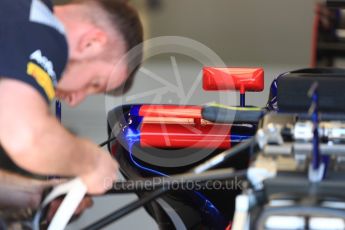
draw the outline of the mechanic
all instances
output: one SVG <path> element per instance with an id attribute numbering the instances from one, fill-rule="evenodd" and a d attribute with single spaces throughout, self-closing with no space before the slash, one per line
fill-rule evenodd
<path id="1" fill-rule="evenodd" d="M 140 47 L 136 58 L 129 60 L 127 52 L 141 44 L 143 39 L 142 25 L 136 11 L 126 0 L 79 0 L 54 8 L 54 16 L 52 2 L 45 0 L 0 0 L 0 142 L 3 149 L 0 154 L 0 207 L 24 208 L 37 206 L 44 187 L 56 182 L 44 182 L 21 176 L 35 175 L 42 176 L 51 175 L 65 177 L 80 177 L 87 186 L 89 194 L 102 194 L 109 188 L 105 186 L 104 179 L 116 180 L 117 164 L 110 155 L 88 140 L 76 137 L 64 128 L 50 111 L 50 103 L 56 95 L 71 106 L 76 106 L 88 95 L 105 92 L 116 89 L 128 89 L 134 74 L 139 66 L 142 58 Z"/>

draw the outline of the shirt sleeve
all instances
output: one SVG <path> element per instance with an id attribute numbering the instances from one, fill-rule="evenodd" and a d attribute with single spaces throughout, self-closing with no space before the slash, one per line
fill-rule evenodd
<path id="1" fill-rule="evenodd" d="M 0 76 L 17 80 L 27 83 L 38 91 L 45 99 L 49 103 L 55 96 L 55 88 L 58 81 L 62 74 L 66 64 L 68 56 L 68 46 L 64 35 L 52 27 L 39 23 L 27 21 L 12 21 L 5 23 L 0 23 Z"/>

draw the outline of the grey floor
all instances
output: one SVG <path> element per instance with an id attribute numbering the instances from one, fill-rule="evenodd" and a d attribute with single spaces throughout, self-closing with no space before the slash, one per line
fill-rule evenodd
<path id="1" fill-rule="evenodd" d="M 138 75 L 133 88 L 129 93 L 121 97 L 115 98 L 103 95 L 90 97 L 78 107 L 73 109 L 63 106 L 63 124 L 74 131 L 79 135 L 90 139 L 97 143 L 106 140 L 106 115 L 107 111 L 116 106 L 122 104 L 147 102 L 145 103 L 202 104 L 214 101 L 232 101 L 234 104 L 238 99 L 235 93 L 206 93 L 202 91 L 200 80 L 197 76 L 200 72 L 201 66 L 194 63 L 185 63 L 176 59 L 180 77 L 172 70 L 171 59 L 164 62 L 158 62 L 145 64 L 144 69 Z M 134 195 L 118 195 L 116 196 L 98 198 L 94 199 L 95 204 L 92 208 L 85 212 L 79 220 L 71 224 L 67 229 L 79 229 L 85 226 L 136 198 Z M 266 102 L 268 95 L 269 86 L 272 80 L 281 73 L 306 66 L 276 65 L 263 65 L 265 72 L 266 90 L 262 93 L 249 93 L 247 97 L 247 102 L 252 105 L 263 106 Z M 110 226 L 104 229 L 159 229 L 151 217 L 149 217 L 143 209 L 140 210 L 126 217 Z M 245 64 L 237 63 L 236 66 L 245 66 Z M 162 88 L 164 92 L 158 90 Z M 225 96 L 228 100 L 223 100 Z M 155 77 L 152 73 L 156 73 Z M 176 89 L 180 89 L 177 93 Z M 250 63 L 249 66 L 254 66 Z"/>

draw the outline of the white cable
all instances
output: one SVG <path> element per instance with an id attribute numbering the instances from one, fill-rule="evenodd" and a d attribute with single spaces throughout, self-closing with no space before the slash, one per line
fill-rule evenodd
<path id="1" fill-rule="evenodd" d="M 55 187 L 49 195 L 43 201 L 40 209 L 35 216 L 33 222 L 33 230 L 39 230 L 39 224 L 42 213 L 41 213 L 44 208 L 49 205 L 52 201 L 61 196 L 66 194 L 65 198 L 58 209 L 51 222 L 47 230 L 63 230 L 67 225 L 73 214 L 86 194 L 87 190 L 86 186 L 79 177 L 75 179 L 68 182 Z"/>
<path id="2" fill-rule="evenodd" d="M 238 195 L 236 198 L 236 208 L 234 216 L 233 226 L 232 229 L 235 230 L 245 230 L 249 229 L 249 216 L 248 212 L 250 207 L 250 200 L 248 195 Z"/>

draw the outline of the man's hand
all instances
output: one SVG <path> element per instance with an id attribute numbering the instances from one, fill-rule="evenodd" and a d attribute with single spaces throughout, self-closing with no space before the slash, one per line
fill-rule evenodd
<path id="1" fill-rule="evenodd" d="M 117 179 L 118 165 L 114 159 L 112 158 L 110 154 L 97 147 L 94 151 L 98 152 L 98 158 L 94 169 L 86 173 L 79 176 L 87 186 L 89 194 L 101 194 L 112 188 L 113 182 Z M 95 146 L 90 145 L 90 150 Z M 86 146 L 89 143 L 85 143 Z"/>
<path id="2" fill-rule="evenodd" d="M 9 210 L 14 209 L 24 209 L 29 208 L 36 209 L 41 201 L 42 192 L 46 189 L 56 185 L 63 182 L 62 180 L 45 180 L 47 181 L 36 180 L 25 177 L 12 173 L 6 171 L 0 170 L 0 209 L 4 209 L 4 208 Z"/>
<path id="3" fill-rule="evenodd" d="M 14 213 L 14 215 L 21 210 L 33 209 L 34 210 L 38 208 L 40 203 L 42 199 L 42 194 L 44 190 L 65 182 L 67 180 L 36 180 L 21 176 L 17 174 L 11 173 L 6 171 L 0 170 L 0 210 L 3 209 Z M 88 208 L 92 207 L 93 203 L 91 197 L 85 197 L 78 207 L 74 214 L 75 218 L 79 216 Z M 51 221 L 60 205 L 63 199 L 57 199 L 50 204 L 47 215 L 47 220 Z"/>
<path id="4" fill-rule="evenodd" d="M 89 197 L 85 197 L 81 202 L 78 207 L 74 214 L 74 217 L 78 218 L 85 210 L 91 207 L 92 207 L 93 203 L 92 199 Z M 46 217 L 49 222 L 52 220 L 57 211 L 61 204 L 63 200 L 64 199 L 57 199 L 51 203 Z"/>

